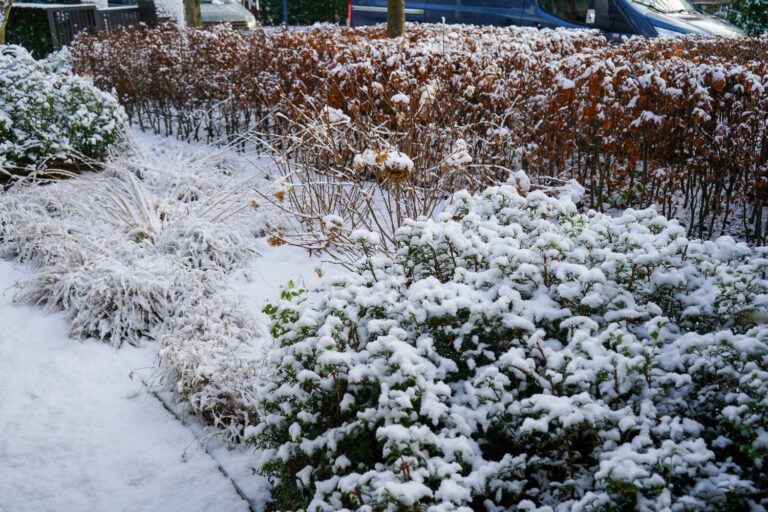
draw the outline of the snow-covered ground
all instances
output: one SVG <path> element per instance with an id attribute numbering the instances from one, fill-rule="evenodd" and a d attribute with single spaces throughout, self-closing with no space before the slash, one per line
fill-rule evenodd
<path id="1" fill-rule="evenodd" d="M 49 313 L 38 307 L 17 304 L 13 301 L 15 281 L 35 272 L 31 267 L 0 258 L 0 476 L 0 512 L 45 511 L 221 511 L 262 510 L 269 493 L 264 479 L 251 473 L 259 458 L 250 448 L 227 449 L 194 418 L 185 417 L 174 403 L 174 396 L 160 384 L 157 363 L 158 344 L 146 341 L 137 348 L 126 343 L 119 349 L 95 340 L 76 340 L 68 337 L 69 323 L 66 313 Z M 325 274 L 335 270 L 294 247 L 272 247 L 259 239 L 253 243 L 259 254 L 246 268 L 231 273 L 226 283 L 263 329 L 266 318 L 261 312 L 265 302 L 278 299 L 281 286 L 292 280 L 301 286 L 317 282 L 316 268 L 322 267 Z M 165 144 L 175 147 L 180 143 L 137 134 L 142 147 L 161 156 Z M 249 504 L 238 494 L 236 487 L 248 497 Z M 177 414 L 171 414 L 165 407 L 172 407 Z"/>
<path id="2" fill-rule="evenodd" d="M 4 292 L 0 298 L 0 494 L 0 510 L 11 512 L 78 511 L 248 511 L 248 505 L 239 497 L 230 481 L 222 475 L 213 459 L 197 448 L 194 435 L 163 408 L 132 373 L 135 368 L 126 361 L 127 352 L 142 351 L 128 346 L 118 352 L 108 345 L 94 341 L 76 341 L 67 337 L 67 322 L 63 314 L 50 314 L 34 307 L 13 304 L 9 288 L 24 272 L 9 261 L 0 261 L 0 287 Z"/>

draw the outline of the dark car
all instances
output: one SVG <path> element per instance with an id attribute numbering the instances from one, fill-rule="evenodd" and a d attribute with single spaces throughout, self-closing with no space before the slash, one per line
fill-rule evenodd
<path id="1" fill-rule="evenodd" d="M 543 27 L 590 28 L 599 29 L 610 36 L 629 35 L 658 36 L 671 36 L 685 34 L 744 35 L 739 29 L 720 18 L 700 12 L 687 0 L 415 0 L 406 2 L 405 16 L 407 21 L 434 23 L 457 23 L 495 25 L 500 26 L 510 25 Z M 387 0 L 350 0 L 351 24 L 355 26 L 382 23 L 386 21 Z"/>

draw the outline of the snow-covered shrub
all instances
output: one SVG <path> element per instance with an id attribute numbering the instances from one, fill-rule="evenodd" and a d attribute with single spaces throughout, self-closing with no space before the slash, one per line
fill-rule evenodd
<path id="1" fill-rule="evenodd" d="M 34 267 L 28 277 L 16 283 L 15 300 L 65 312 L 72 337 L 98 339 L 117 346 L 155 340 L 159 342 L 159 381 L 172 391 L 184 411 L 196 415 L 228 443 L 241 442 L 245 426 L 255 421 L 256 389 L 265 370 L 265 338 L 252 314 L 228 293 L 224 273 L 247 264 L 253 255 L 254 235 L 266 223 L 267 209 L 254 204 L 256 182 L 236 167 L 240 156 L 222 150 L 190 147 L 173 141 L 154 141 L 150 151 L 137 144 L 107 161 L 100 173 L 87 173 L 43 185 L 21 180 L 0 196 L 0 257 L 14 258 Z"/>
<path id="2" fill-rule="evenodd" d="M 725 18 L 744 30 L 747 35 L 756 36 L 768 33 L 768 1 L 764 0 L 732 0 L 724 9 Z"/>
<path id="3" fill-rule="evenodd" d="M 248 261 L 253 252 L 249 243 L 235 230 L 226 225 L 203 220 L 194 220 L 189 222 L 179 221 L 161 232 L 157 241 L 157 246 L 160 251 L 180 258 L 183 263 L 189 267 L 206 270 L 211 269 L 219 269 L 227 271 Z"/>
<path id="4" fill-rule="evenodd" d="M 578 179 L 587 188 L 590 207 L 597 209 L 656 206 L 669 217 L 683 220 L 689 236 L 708 238 L 731 233 L 758 245 L 764 244 L 766 224 L 760 213 L 767 198 L 761 178 L 768 170 L 768 91 L 768 67 L 763 57 L 768 49 L 768 38 L 756 39 L 683 38 L 679 40 L 638 38 L 610 50 L 606 55 L 583 55 L 562 61 L 547 98 L 543 98 L 531 139 L 536 142 L 526 150 L 530 174 L 564 175 Z"/>
<path id="5" fill-rule="evenodd" d="M 164 333 L 160 338 L 159 362 L 166 374 L 165 379 L 172 383 L 180 401 L 188 410 L 202 418 L 224 435 L 226 441 L 230 443 L 241 442 L 245 427 L 256 420 L 257 388 L 265 371 L 266 354 L 259 342 L 262 335 L 251 314 L 232 299 L 217 295 L 197 304 L 186 307 L 167 321 L 163 328 Z"/>
<path id="6" fill-rule="evenodd" d="M 127 125 L 127 118 L 123 109 L 113 96 L 96 88 L 89 80 L 75 75 L 52 62 L 36 61 L 23 48 L 16 46 L 0 46 L 0 169 L 33 167 L 44 162 L 71 162 L 75 159 L 103 160 L 111 147 L 120 141 Z"/>
<path id="7" fill-rule="evenodd" d="M 81 337 L 93 337 L 119 345 L 123 342 L 137 343 L 142 338 L 157 338 L 163 332 L 156 332 L 169 318 L 213 295 L 213 281 L 221 282 L 221 273 L 246 264 L 253 254 L 252 225 L 258 225 L 262 213 L 251 207 L 253 191 L 247 181 L 233 185 L 230 174 L 212 175 L 199 183 L 196 198 L 180 196 L 175 184 L 207 163 L 205 156 L 195 165 L 195 154 L 172 160 L 179 168 L 156 161 L 135 148 L 131 153 L 106 163 L 102 173 L 82 175 L 41 187 L 22 183 L 0 196 L 0 254 L 37 266 L 37 272 L 18 285 L 17 300 L 65 310 L 71 316 L 71 334 Z"/>
<path id="8" fill-rule="evenodd" d="M 107 233 L 121 232 L 126 240 L 146 245 L 144 250 L 168 255 L 188 267 L 195 269 L 228 271 L 246 264 L 254 253 L 249 223 L 253 222 L 252 198 L 257 197 L 253 191 L 253 184 L 246 181 L 233 185 L 220 178 L 217 183 L 208 185 L 205 190 L 197 190 L 195 198 L 175 187 L 176 179 L 171 177 L 171 184 L 160 182 L 145 169 L 142 177 L 123 166 L 110 163 L 101 175 L 71 181 L 67 184 L 86 197 L 81 202 L 77 214 L 81 219 L 94 218 L 105 224 Z M 161 186 L 162 193 L 158 194 L 152 189 Z M 172 170 L 165 169 L 170 175 L 176 174 Z"/>
<path id="9" fill-rule="evenodd" d="M 106 163 L 104 171 L 96 175 L 83 175 L 46 187 L 20 185 L 8 193 L 0 196 L 0 254 L 45 267 L 66 260 L 82 261 L 86 253 L 92 252 L 130 259 L 139 254 L 147 255 L 154 254 L 166 255 L 192 269 L 228 271 L 246 264 L 255 253 L 253 232 L 261 226 L 252 204 L 252 198 L 257 197 L 248 181 L 232 185 L 227 177 L 211 180 L 199 185 L 194 192 L 183 193 L 175 187 L 179 176 L 171 169 L 161 170 L 169 176 L 161 180 L 154 171 L 143 170 L 144 178 L 115 161 Z"/>
<path id="10" fill-rule="evenodd" d="M 143 339 L 153 339 L 157 336 L 156 329 L 172 314 L 196 303 L 214 291 L 212 285 L 203 273 L 191 274 L 176 267 L 170 260 L 157 258 L 133 261 L 129 264 L 106 257 L 85 260 L 82 265 L 74 265 L 70 262 L 62 263 L 44 269 L 17 283 L 16 301 L 38 305 L 50 310 L 64 310 L 70 318 L 70 335 L 79 338 L 93 338 L 108 342 L 117 347 L 124 343 L 137 344 Z"/>
<path id="11" fill-rule="evenodd" d="M 768 109 L 768 38 L 687 37 L 683 38 L 636 38 L 620 45 L 608 45 L 600 33 L 583 30 L 541 30 L 517 27 L 495 27 L 412 25 L 405 40 L 387 39 L 381 26 L 345 29 L 323 27 L 297 32 L 178 31 L 175 27 L 135 28 L 92 35 L 82 34 L 72 47 L 72 66 L 106 90 L 114 89 L 132 117 L 141 127 L 182 137 L 226 140 L 256 129 L 262 136 L 263 147 L 291 149 L 307 123 L 347 125 L 342 151 L 330 152 L 304 144 L 294 150 L 328 175 L 352 166 L 355 154 L 389 149 L 407 154 L 417 168 L 457 190 L 466 187 L 476 191 L 503 180 L 507 169 L 522 167 L 535 180 L 557 177 L 574 178 L 586 186 L 590 205 L 596 209 L 657 206 L 664 215 L 685 222 L 689 236 L 711 238 L 728 233 L 761 246 L 768 230 L 763 212 L 768 196 L 762 180 L 768 170 L 767 113 Z M 465 141 L 464 154 L 470 157 L 467 172 L 458 172 L 451 159 L 439 163 L 460 140 Z M 497 169 L 499 173 L 478 173 L 476 169 Z M 334 112 L 334 121 L 320 113 Z M 446 180 L 446 169 L 456 175 Z"/>
<path id="12" fill-rule="evenodd" d="M 51 266 L 63 261 L 82 261 L 85 256 L 82 251 L 75 242 L 77 227 L 69 225 L 62 226 L 59 215 L 61 205 L 47 197 L 42 197 L 24 193 L 0 193 L 0 256 L 40 266 Z M 40 191 L 48 191 L 41 187 Z"/>
<path id="13" fill-rule="evenodd" d="M 247 431 L 254 445 L 275 449 L 270 461 L 258 469 L 270 477 L 278 510 L 542 510 L 765 510 L 768 500 L 765 465 L 768 367 L 768 303 L 765 249 L 751 249 L 728 238 L 704 242 L 686 239 L 684 228 L 650 210 L 627 210 L 616 219 L 593 211 L 581 214 L 574 203 L 579 186 L 564 189 L 557 198 L 528 190 L 527 178 L 519 174 L 513 183 L 493 187 L 475 196 L 460 192 L 436 219 L 409 220 L 397 233 L 400 249 L 394 257 L 375 256 L 365 249 L 377 243 L 377 235 L 358 231 L 354 236 L 364 254 L 357 273 L 346 274 L 317 292 L 291 291 L 279 305 L 268 308 L 279 345 L 274 353 L 276 380 L 261 391 L 261 421 Z"/>
<path id="14" fill-rule="evenodd" d="M 382 26 L 340 30 L 336 27 L 316 26 L 301 31 L 279 32 L 258 30 L 247 32 L 218 28 L 212 31 L 186 30 L 167 24 L 154 29 L 138 26 L 92 35 L 81 33 L 71 47 L 71 60 L 76 71 L 94 77 L 95 83 L 106 90 L 114 90 L 133 120 L 144 128 L 184 138 L 218 140 L 239 135 L 254 127 L 268 131 L 281 127 L 268 113 L 296 114 L 291 105 L 319 110 L 327 104 L 336 109 L 343 108 L 354 119 L 398 112 L 404 121 L 426 120 L 425 111 L 437 110 L 445 117 L 467 125 L 509 103 L 509 93 L 517 93 L 537 71 L 564 56 L 605 46 L 605 39 L 596 32 L 579 30 L 539 31 L 515 27 L 453 27 L 447 38 L 439 25 L 409 25 L 406 47 L 386 38 Z M 405 96 L 415 99 L 409 107 L 391 99 Z M 469 83 L 477 87 L 474 96 L 462 93 Z M 488 124 L 502 124 L 504 116 L 493 115 Z M 431 101 L 442 84 L 439 101 Z M 437 109 L 420 109 L 433 102 Z"/>

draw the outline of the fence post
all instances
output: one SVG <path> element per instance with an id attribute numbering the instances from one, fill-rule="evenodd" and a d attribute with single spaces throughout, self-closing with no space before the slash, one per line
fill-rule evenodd
<path id="1" fill-rule="evenodd" d="M 102 31 L 110 28 L 107 21 L 107 15 L 96 8 L 94 14 L 96 30 L 98 31 Z"/>
<path id="2" fill-rule="evenodd" d="M 61 47 L 59 36 L 55 19 L 55 11 L 52 9 L 46 9 L 47 18 L 52 39 L 52 45 L 54 50 L 60 49 Z"/>
<path id="3" fill-rule="evenodd" d="M 287 0 L 282 0 L 282 5 L 283 23 L 286 27 L 288 24 L 288 9 Z"/>
<path id="4" fill-rule="evenodd" d="M 154 0 L 138 0 L 139 17 L 139 21 L 151 27 L 158 25 L 157 11 Z"/>

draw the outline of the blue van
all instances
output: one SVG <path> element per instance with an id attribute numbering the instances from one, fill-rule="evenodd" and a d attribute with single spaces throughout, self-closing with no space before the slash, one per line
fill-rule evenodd
<path id="1" fill-rule="evenodd" d="M 509 25 L 541 27 L 592 28 L 602 30 L 610 39 L 625 35 L 660 36 L 674 36 L 684 34 L 743 35 L 742 31 L 720 18 L 700 12 L 687 0 L 412 0 L 405 0 L 405 20 L 414 22 L 479 24 L 503 26 Z M 387 0 L 350 0 L 350 22 L 354 26 L 386 23 Z"/>

